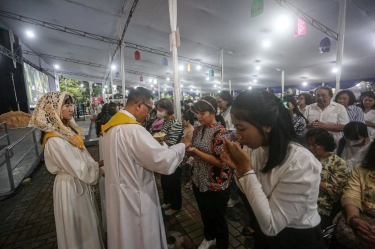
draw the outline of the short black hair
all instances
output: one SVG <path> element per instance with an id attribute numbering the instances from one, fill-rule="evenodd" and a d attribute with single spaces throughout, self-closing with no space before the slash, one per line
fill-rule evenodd
<path id="1" fill-rule="evenodd" d="M 324 147 L 325 151 L 330 152 L 334 151 L 336 149 L 336 145 L 334 139 L 334 137 L 326 130 L 322 128 L 312 128 L 314 129 L 309 129 L 307 133 L 306 134 L 306 140 L 308 140 L 310 138 L 315 138 L 315 143 L 319 145 Z"/>
<path id="2" fill-rule="evenodd" d="M 293 141 L 298 143 L 298 141 L 291 116 L 287 108 L 286 109 L 280 99 L 273 94 L 266 91 L 259 91 L 255 90 L 249 91 L 248 90 L 240 93 L 233 102 L 231 110 L 231 114 L 237 118 L 251 124 L 257 128 L 259 133 L 265 138 L 266 136 L 262 127 L 272 127 L 271 131 L 269 134 L 269 153 L 266 165 L 262 170 L 263 174 L 268 172 L 279 165 L 283 162 L 287 154 L 289 143 Z"/>
<path id="3" fill-rule="evenodd" d="M 319 86 L 319 87 L 315 89 L 315 96 L 317 91 L 317 90 L 322 89 L 327 90 L 328 91 L 330 96 L 333 97 L 333 92 L 331 87 L 325 86 Z"/>
<path id="4" fill-rule="evenodd" d="M 117 106 L 116 103 L 112 102 L 111 101 L 108 105 L 108 111 L 109 115 L 114 116 L 116 114 L 116 110 Z"/>
<path id="5" fill-rule="evenodd" d="M 217 96 L 217 97 L 221 97 L 223 100 L 228 102 L 228 107 L 230 107 L 231 106 L 233 102 L 233 98 L 230 93 L 229 91 L 221 91 Z"/>
<path id="6" fill-rule="evenodd" d="M 185 114 L 183 115 L 182 116 L 182 120 L 190 121 L 189 122 L 192 126 L 194 124 L 194 120 L 192 116 Z"/>
<path id="7" fill-rule="evenodd" d="M 367 125 L 361 122 L 356 122 L 352 121 L 345 125 L 343 132 L 345 137 L 346 138 L 352 140 L 358 140 L 361 138 L 368 138 L 368 132 Z"/>
<path id="8" fill-rule="evenodd" d="M 154 98 L 151 92 L 145 88 L 141 87 L 137 87 L 136 89 L 131 90 L 129 94 L 128 93 L 128 98 L 127 103 L 131 103 L 133 104 L 142 101 L 142 102 L 146 102 L 150 100 L 150 99 L 154 99 Z"/>
<path id="9" fill-rule="evenodd" d="M 368 92 L 364 92 L 366 93 L 362 96 L 363 98 L 360 104 L 361 109 L 364 111 L 365 107 L 364 108 L 363 102 L 364 98 L 368 97 L 374 99 L 375 101 L 375 93 L 371 91 L 366 91 Z M 372 109 L 375 109 L 375 103 L 372 107 Z"/>
<path id="10" fill-rule="evenodd" d="M 163 109 L 167 110 L 167 114 L 169 115 L 173 115 L 174 113 L 174 109 L 172 101 L 166 98 L 165 98 L 158 100 L 157 106 Z"/>
<path id="11" fill-rule="evenodd" d="M 356 102 L 356 98 L 353 92 L 349 90 L 343 90 L 339 92 L 338 92 L 335 97 L 335 102 L 338 103 L 338 101 L 339 97 L 343 94 L 347 94 L 349 97 L 349 104 L 347 105 L 352 105 Z"/>
<path id="12" fill-rule="evenodd" d="M 298 97 L 303 96 L 305 100 L 306 105 L 310 105 L 313 104 L 314 101 L 313 100 L 312 96 L 310 94 L 306 93 L 302 93 L 298 95 Z"/>

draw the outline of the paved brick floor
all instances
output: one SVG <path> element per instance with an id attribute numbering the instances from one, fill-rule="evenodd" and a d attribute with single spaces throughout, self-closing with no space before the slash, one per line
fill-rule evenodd
<path id="1" fill-rule="evenodd" d="M 30 184 L 21 188 L 19 192 L 12 197 L 0 202 L 0 248 L 25 248 L 29 249 L 34 248 L 57 248 L 55 226 L 53 208 L 53 197 L 52 192 L 53 188 L 54 176 L 49 173 L 44 166 L 40 166 L 36 171 Z M 182 248 L 191 249 L 197 247 L 203 239 L 202 223 L 195 199 L 192 191 L 183 188 L 183 206 L 181 211 L 172 217 L 165 217 L 164 219 L 167 235 L 172 235 L 180 238 L 183 242 Z M 229 226 L 230 236 L 230 248 L 252 248 L 253 242 L 241 235 L 241 232 L 246 215 L 243 205 L 239 202 L 235 207 L 227 209 L 227 218 Z M 88 148 L 92 156 L 96 159 L 98 158 L 98 149 L 96 145 Z M 159 192 L 161 199 L 160 188 L 160 179 L 157 175 L 157 183 L 159 188 Z M 97 193 L 97 200 L 99 201 L 99 194 Z"/>

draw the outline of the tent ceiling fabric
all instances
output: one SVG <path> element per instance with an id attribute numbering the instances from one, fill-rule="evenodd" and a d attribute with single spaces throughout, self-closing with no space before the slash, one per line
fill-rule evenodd
<path id="1" fill-rule="evenodd" d="M 245 0 L 230 1 L 204 0 L 178 0 L 178 25 L 181 37 L 181 45 L 178 49 L 179 55 L 215 65 L 220 65 L 220 50 L 224 49 L 224 88 L 228 89 L 227 81 L 231 80 L 233 90 L 247 89 L 252 79 L 258 79 L 257 83 L 252 83 L 252 87 L 266 87 L 279 86 L 281 73 L 275 68 L 285 70 L 286 86 L 300 84 L 304 81 L 311 83 L 336 81 L 332 70 L 335 66 L 337 42 L 332 39 L 331 53 L 318 54 L 318 44 L 326 35 L 307 24 L 307 35 L 293 38 L 294 20 L 298 17 L 292 12 L 282 7 L 273 0 L 266 0 L 263 15 L 250 19 L 251 1 Z M 2 1 L 0 9 L 17 14 L 115 39 L 119 38 L 133 2 L 129 0 L 42 0 L 36 1 L 22 0 Z M 31 49 L 36 52 L 107 65 L 109 64 L 109 54 L 114 52 L 116 45 L 88 39 L 14 20 L 0 17 L 0 22 L 13 31 Z M 349 80 L 374 77 L 375 29 L 375 1 L 371 0 L 348 1 L 342 80 Z M 168 52 L 170 27 L 168 8 L 168 0 L 140 0 L 125 35 L 125 41 Z M 339 4 L 337 0 L 290 0 L 288 1 L 331 29 L 337 32 Z M 168 66 L 164 67 L 161 63 L 163 56 L 141 51 L 141 61 L 134 60 L 134 49 L 125 47 L 125 68 L 166 77 L 172 79 L 172 59 L 168 57 Z M 196 89 L 201 85 L 203 92 L 215 92 L 213 85 L 220 83 L 220 71 L 215 70 L 215 77 L 206 82 L 209 68 L 203 67 L 198 71 L 193 63 L 191 73 L 186 70 L 187 62 L 179 61 L 185 70 L 179 71 L 183 91 L 189 91 L 193 85 Z M 104 78 L 108 73 L 107 69 L 77 64 L 45 58 L 50 65 L 59 64 L 61 71 L 82 73 Z M 281 16 L 291 19 L 289 27 L 280 28 L 277 22 Z M 140 85 L 140 76 L 127 73 L 126 80 Z M 165 80 L 160 80 L 162 90 L 166 84 L 172 92 L 172 83 Z M 30 39 L 25 35 L 25 30 L 33 30 L 36 38 Z M 269 48 L 262 48 L 263 40 L 269 40 L 271 44 Z M 114 62 L 119 70 L 120 66 L 119 52 Z M 92 79 L 66 75 L 68 77 L 92 81 Z M 149 81 L 150 77 L 144 76 L 143 84 Z M 260 66 L 262 70 L 256 71 L 255 66 Z"/>

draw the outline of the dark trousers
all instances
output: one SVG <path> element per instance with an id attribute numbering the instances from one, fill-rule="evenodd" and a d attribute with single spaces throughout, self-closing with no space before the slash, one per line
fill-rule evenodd
<path id="1" fill-rule="evenodd" d="M 180 210 L 181 208 L 182 203 L 181 186 L 181 182 L 180 180 L 182 171 L 181 167 L 177 167 L 176 171 L 173 174 L 169 175 L 161 175 L 161 183 L 163 194 L 163 199 L 165 204 L 170 204 L 171 206 L 170 208 L 174 210 Z"/>
<path id="2" fill-rule="evenodd" d="M 228 248 L 229 244 L 229 235 L 227 222 L 225 216 L 227 205 L 229 198 L 230 192 L 229 188 L 225 190 L 221 191 L 212 191 L 200 192 L 198 188 L 193 184 L 193 189 L 194 193 L 198 206 L 200 212 L 204 227 L 204 233 L 206 241 L 212 240 L 216 238 L 216 248 L 219 249 Z"/>
<path id="3" fill-rule="evenodd" d="M 232 181 L 230 184 L 230 199 L 235 200 L 233 201 L 237 201 L 239 198 L 239 191 L 240 191 L 237 185 L 235 180 L 233 178 Z M 232 172 L 233 174 L 233 171 Z"/>

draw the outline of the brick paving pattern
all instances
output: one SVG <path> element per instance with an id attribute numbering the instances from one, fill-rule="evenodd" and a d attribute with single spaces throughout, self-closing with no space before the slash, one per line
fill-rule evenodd
<path id="1" fill-rule="evenodd" d="M 25 248 L 29 249 L 34 248 L 41 248 L 46 249 L 53 248 L 57 248 L 56 234 L 53 207 L 53 184 L 55 176 L 50 174 L 43 164 L 35 172 L 29 185 L 25 186 L 15 195 L 5 200 L 0 202 L 0 248 Z M 193 193 L 190 189 L 186 189 L 182 187 L 182 191 L 183 198 L 182 202 L 183 206 L 180 212 L 171 217 L 164 217 L 164 221 L 167 235 L 172 235 L 183 241 L 181 248 L 191 249 L 197 248 L 203 239 L 203 228 L 201 219 Z M 235 206 L 227 209 L 227 219 L 229 227 L 230 237 L 230 248 L 252 248 L 254 242 L 241 235 L 241 231 L 247 215 L 243 205 L 240 203 Z M 88 148 L 90 153 L 94 159 L 98 160 L 98 146 L 93 146 Z M 160 199 L 162 200 L 162 196 L 160 186 L 160 178 L 156 176 Z M 96 191 L 96 198 L 100 209 L 100 200 L 99 191 Z"/>

